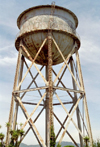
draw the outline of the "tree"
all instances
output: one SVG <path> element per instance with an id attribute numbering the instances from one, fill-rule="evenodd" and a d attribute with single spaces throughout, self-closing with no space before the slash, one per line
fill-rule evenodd
<path id="1" fill-rule="evenodd" d="M 88 147 L 89 137 L 87 136 L 84 137 L 85 146 Z"/>
<path id="2" fill-rule="evenodd" d="M 3 140 L 5 136 L 3 133 L 0 133 L 0 139 L 1 141 L 0 146 L 2 147 L 3 145 Z"/>
<path id="3" fill-rule="evenodd" d="M 24 136 L 24 131 L 22 129 L 18 129 L 16 130 L 12 130 L 10 131 L 11 137 L 11 141 L 9 145 L 9 147 L 14 146 L 15 147 L 19 147 L 20 144 L 22 140 L 21 141 L 23 134 Z M 20 135 L 20 140 L 19 138 Z"/>
<path id="4" fill-rule="evenodd" d="M 21 129 L 19 132 L 20 136 L 22 137 L 24 135 L 24 131 Z"/>
<path id="5" fill-rule="evenodd" d="M 6 124 L 7 129 L 8 128 L 10 127 L 10 123 L 8 121 Z"/>
<path id="6" fill-rule="evenodd" d="M 24 131 L 20 128 L 19 130 L 17 125 L 17 130 L 10 130 L 10 132 L 9 132 L 11 136 L 11 140 L 8 146 L 6 147 L 19 147 L 20 144 L 22 140 L 22 136 L 24 135 Z M 0 143 L 0 147 L 5 147 L 5 142 L 4 144 L 3 140 L 5 136 L 3 133 L 0 133 L 0 138 L 1 142 Z M 10 128 L 10 124 L 8 121 L 6 124 L 7 129 L 9 126 Z M 24 124 L 20 123 L 20 127 L 21 126 Z M 0 129 L 2 127 L 0 124 Z M 18 126 L 18 123 L 17 124 Z"/>

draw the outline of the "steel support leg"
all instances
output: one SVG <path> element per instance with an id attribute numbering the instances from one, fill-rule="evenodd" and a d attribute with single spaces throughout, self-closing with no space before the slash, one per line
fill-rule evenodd
<path id="1" fill-rule="evenodd" d="M 50 147 L 50 117 L 49 104 L 49 91 L 47 88 L 46 91 L 47 95 L 46 93 L 45 107 L 46 113 L 45 115 L 46 119 L 46 124 L 45 122 L 46 126 L 46 133 L 45 131 L 46 135 L 45 133 L 46 140 L 45 138 L 46 142 L 46 146 L 49 147 Z M 46 67 L 45 73 L 46 71 L 46 79 L 48 82 L 48 64 Z"/>
<path id="2" fill-rule="evenodd" d="M 92 147 L 93 143 L 92 131 L 91 128 L 89 116 L 87 102 L 86 97 L 86 93 L 85 95 L 84 100 L 84 105 L 85 111 L 86 119 L 88 130 L 90 141 L 90 147 Z M 85 91 L 83 79 L 82 74 L 80 62 L 79 57 L 78 51 L 76 49 L 76 58 L 78 69 L 80 81 L 82 89 Z"/>
<path id="3" fill-rule="evenodd" d="M 52 42 L 51 33 L 49 33 L 48 38 L 48 74 L 49 88 L 49 102 L 50 116 L 50 127 L 53 126 L 53 107 L 52 102 L 53 104 L 52 99 L 53 95 L 53 91 L 52 78 L 52 51 L 51 46 Z"/>
<path id="4" fill-rule="evenodd" d="M 82 131 L 81 127 L 81 123 L 79 113 L 79 107 L 76 108 L 76 113 L 77 119 L 78 127 L 80 130 L 81 131 Z M 70 62 L 71 70 L 74 76 L 73 60 L 72 57 L 71 59 L 70 57 Z M 83 139 L 81 135 L 79 133 L 80 145 L 82 147 L 83 147 Z M 73 89 L 76 90 L 77 90 L 77 88 L 74 80 L 72 76 Z M 78 101 L 77 100 L 77 93 L 74 92 L 74 99 L 75 101 L 74 102 Z"/>
<path id="5" fill-rule="evenodd" d="M 17 101 L 16 103 L 14 115 L 13 126 L 13 130 L 17 129 L 16 128 L 16 125 L 18 112 L 18 108 L 19 106 Z M 19 75 L 18 83 L 20 83 L 21 79 L 22 79 L 23 67 L 23 62 L 24 64 L 23 59 L 24 57 L 22 55 L 21 62 L 21 63 Z M 19 91 L 21 87 L 20 85 L 19 89 Z M 19 95 L 20 97 L 20 94 Z"/>
<path id="6" fill-rule="evenodd" d="M 12 128 L 13 116 L 14 102 L 14 98 L 12 94 L 11 104 L 10 109 L 9 118 L 8 122 L 10 123 L 10 127 L 7 128 L 6 142 L 6 145 L 8 145 L 10 140 L 9 134 L 10 136 L 9 132 Z M 19 48 L 19 52 L 17 62 L 16 70 L 14 82 L 13 91 L 16 90 L 17 86 L 18 78 L 20 65 L 21 57 L 21 48 Z"/>

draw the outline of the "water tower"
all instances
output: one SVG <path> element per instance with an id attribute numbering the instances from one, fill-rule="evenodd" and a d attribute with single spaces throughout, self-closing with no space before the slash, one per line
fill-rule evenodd
<path id="1" fill-rule="evenodd" d="M 81 147 L 83 147 L 83 140 L 84 136 L 89 136 L 90 140 L 90 144 L 92 147 L 92 135 L 87 104 L 86 97 L 81 68 L 78 51 L 80 47 L 80 41 L 79 37 L 76 32 L 76 29 L 78 25 L 78 20 L 75 14 L 69 10 L 65 8 L 56 5 L 53 3 L 50 5 L 42 5 L 33 7 L 26 10 L 20 14 L 17 20 L 17 25 L 20 30 L 15 41 L 15 46 L 18 51 L 18 57 L 15 76 L 14 85 L 12 95 L 10 111 L 9 117 L 9 121 L 11 125 L 11 129 L 16 129 L 16 122 L 18 122 L 19 108 L 21 109 L 20 114 L 23 113 L 25 117 L 25 120 L 22 129 L 25 129 L 28 123 L 30 125 L 27 129 L 23 138 L 23 140 L 31 129 L 35 137 L 39 145 L 39 146 L 48 147 L 50 146 L 50 141 L 51 137 L 50 135 L 51 131 L 51 127 L 53 127 L 55 134 L 56 140 L 61 144 L 65 136 L 67 142 L 67 137 L 69 137 L 74 144 L 78 147 L 77 140 L 76 138 L 79 138 L 79 142 Z M 45 117 L 45 123 L 40 122 L 41 127 L 45 126 L 44 133 L 45 131 L 45 138 L 43 138 L 43 135 L 40 135 L 39 128 L 36 123 L 44 111 Z M 6 142 L 9 143 L 9 130 L 8 128 Z M 60 127 L 56 128 L 55 120 L 57 121 Z M 25 98 L 31 94 L 31 103 L 29 100 L 30 98 Z M 64 93 L 64 101 L 62 97 Z M 62 118 L 65 113 L 64 120 Z M 75 136 L 72 136 L 74 132 Z M 75 128 L 75 130 L 70 128 Z M 29 76 L 31 79 L 30 81 Z M 63 111 L 60 110 L 63 109 Z"/>

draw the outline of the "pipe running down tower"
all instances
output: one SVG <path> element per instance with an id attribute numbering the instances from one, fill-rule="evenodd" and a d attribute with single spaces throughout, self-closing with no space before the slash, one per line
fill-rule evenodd
<path id="1" fill-rule="evenodd" d="M 78 147 L 77 141 L 79 142 L 81 147 L 83 147 L 83 140 L 84 136 L 89 136 L 90 140 L 90 144 L 92 147 L 92 134 L 89 116 L 85 90 L 84 85 L 81 68 L 78 51 L 80 47 L 80 41 L 79 37 L 76 32 L 76 29 L 78 25 L 78 20 L 75 14 L 69 10 L 65 8 L 58 6 L 56 6 L 54 2 L 50 5 L 43 5 L 30 8 L 26 10 L 20 14 L 17 20 L 17 24 L 20 31 L 15 41 L 15 46 L 18 51 L 18 58 L 17 63 L 14 83 L 12 95 L 10 111 L 9 118 L 9 122 L 11 126 L 7 131 L 6 143 L 8 144 L 10 140 L 9 131 L 11 129 L 16 129 L 16 122 L 19 122 L 18 117 L 21 113 L 25 115 L 25 120 L 22 127 L 25 131 L 25 134 L 22 140 L 24 139 L 30 130 L 32 130 L 34 136 L 35 136 L 38 143 L 41 147 L 50 147 L 50 130 L 52 126 L 55 133 L 55 137 L 59 144 L 65 139 L 70 138 L 73 143 Z M 36 123 L 43 114 L 44 116 L 45 111 L 45 130 L 44 128 L 45 140 L 43 136 L 44 135 L 40 135 L 40 130 Z M 74 127 L 75 131 L 70 129 L 70 124 L 72 129 Z M 31 95 L 31 102 L 28 100 L 30 99 L 29 94 Z M 44 126 L 42 122 L 40 122 L 42 127 Z M 62 97 L 64 93 L 64 101 Z M 55 126 L 58 126 L 57 121 L 59 125 L 59 128 Z M 63 120 L 62 117 L 66 117 Z"/>

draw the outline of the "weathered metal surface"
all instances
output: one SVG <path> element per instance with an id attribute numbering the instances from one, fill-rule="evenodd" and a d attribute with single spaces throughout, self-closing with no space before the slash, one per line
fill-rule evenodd
<path id="1" fill-rule="evenodd" d="M 32 61 L 31 65 L 30 66 L 27 70 L 23 78 L 20 82 L 17 88 L 18 89 L 21 85 L 27 75 L 30 70 L 33 64 L 34 66 L 37 70 L 46 84 L 47 86 L 48 84 L 48 83 L 45 79 L 43 75 L 35 63 L 34 63 L 38 55 L 39 54 L 44 42 L 46 39 L 45 39 L 39 49 L 34 58 L 33 60 L 32 58 L 29 54 L 29 53 L 25 47 L 24 47 L 21 39 L 20 43 L 21 41 L 20 46 L 21 48 L 22 46 L 22 52 L 23 50 L 25 54 L 26 53 L 28 59 Z"/>
<path id="2" fill-rule="evenodd" d="M 67 123 L 64 131 L 63 132 L 61 137 L 59 141 L 59 143 L 60 145 L 65 134 L 67 129 L 70 122 L 71 121 L 72 121 L 77 130 L 83 138 L 83 134 L 82 133 L 77 126 L 72 117 L 78 105 L 80 100 L 81 100 L 81 96 L 80 96 L 75 105 L 71 114 L 69 114 L 69 113 L 65 107 L 57 94 L 56 95 L 56 96 L 64 109 L 67 114 L 69 118 L 68 122 Z"/>
<path id="3" fill-rule="evenodd" d="M 21 58 L 21 49 L 20 47 L 17 61 L 17 63 L 15 75 L 14 83 L 13 87 L 13 91 L 16 90 L 18 77 L 19 75 L 20 66 Z M 11 124 L 13 119 L 13 115 L 14 103 L 14 98 L 12 94 L 11 103 L 9 116 L 9 120 L 7 121 Z M 8 127 L 7 126 L 7 130 L 6 141 L 6 145 L 10 144 L 9 143 L 10 136 L 9 132 L 12 128 L 12 126 Z"/>
<path id="4" fill-rule="evenodd" d="M 87 103 L 86 97 L 86 93 L 83 100 L 84 104 L 85 112 L 87 124 L 88 134 L 89 132 L 90 143 L 90 147 L 94 146 L 93 145 L 93 139 L 92 132 L 91 128 L 89 115 Z M 85 89 L 83 80 L 81 67 L 80 63 L 79 54 L 77 50 L 76 51 L 76 55 L 77 61 L 78 69 L 80 80 L 80 81 L 82 88 L 84 91 L 85 93 Z"/>
<path id="5" fill-rule="evenodd" d="M 38 6 L 37 6 L 30 8 L 26 10 L 20 14 L 17 20 L 17 24 L 20 29 L 20 25 L 24 23 L 26 21 L 34 16 L 43 15 L 50 15 L 51 9 L 51 5 L 40 5 Z M 62 18 L 66 18 L 70 16 L 71 16 L 69 19 L 69 23 L 72 21 L 73 22 L 75 27 L 77 27 L 78 23 L 78 20 L 75 14 L 71 11 L 63 7 L 57 6 L 55 6 L 55 10 L 56 8 L 55 13 L 56 17 L 57 15 L 61 17 L 61 18 L 64 17 Z M 66 10 L 68 12 L 66 15 Z M 65 14 L 64 12 L 65 10 Z"/>
<path id="6" fill-rule="evenodd" d="M 76 111 L 77 122 L 79 130 L 82 131 L 81 121 L 79 111 L 79 106 L 77 106 Z M 70 64 L 71 70 L 74 76 L 75 76 L 74 72 L 73 59 L 74 58 L 70 58 Z M 79 133 L 80 145 L 82 147 L 83 147 L 83 139 L 81 135 Z M 77 90 L 77 87 L 73 78 L 72 77 L 73 89 L 76 90 Z M 74 92 L 74 102 L 77 101 L 78 97 L 77 93 Z M 83 90 L 83 92 L 84 92 L 84 91 Z"/>
<path id="7" fill-rule="evenodd" d="M 57 48 L 57 50 L 58 50 L 60 54 L 63 59 L 63 60 L 65 63 L 68 69 L 72 76 L 75 81 L 75 82 L 80 90 L 81 90 L 81 88 L 78 83 L 76 79 L 68 65 L 66 60 L 65 59 L 63 54 L 57 44 L 53 38 L 54 43 Z M 76 42 L 75 43 L 76 45 Z"/>
<path id="8" fill-rule="evenodd" d="M 64 126 L 56 115 L 57 114 L 53 113 L 54 115 L 54 116 L 59 123 L 64 130 L 66 128 Z M 66 132 L 68 135 L 72 140 L 77 147 L 79 147 L 74 139 L 68 131 L 66 129 Z"/>
<path id="9" fill-rule="evenodd" d="M 32 129 L 32 126 L 39 140 L 39 142 L 42 142 L 40 143 L 44 146 L 42 147 L 46 147 L 45 143 L 44 142 L 37 129 L 34 123 L 31 118 L 26 109 L 21 101 L 19 97 L 17 97 L 17 99 L 19 103 L 21 108 L 26 116 L 26 117 L 28 121 L 29 123 L 30 121 L 30 125 Z M 30 119 L 28 118 L 30 117 Z M 26 123 L 26 122 L 25 121 L 25 123 Z M 22 128 L 23 130 L 23 127 Z"/>
<path id="10" fill-rule="evenodd" d="M 73 13 L 69 10 L 62 7 L 56 6 L 55 7 L 55 11 L 54 16 L 52 16 L 50 15 L 51 9 L 51 5 L 45 5 L 43 6 L 39 6 L 31 8 L 25 11 L 18 17 L 17 24 L 20 30 L 20 31 L 16 39 L 15 44 L 17 51 L 19 48 L 21 38 L 23 42 L 31 56 L 34 60 L 34 58 L 44 39 L 47 37 L 49 26 L 50 21 L 49 20 L 53 18 L 53 22 L 50 22 L 53 24 L 50 24 L 52 31 L 52 35 L 62 52 L 65 58 L 67 58 L 68 55 L 72 49 L 75 42 L 76 41 L 79 49 L 80 45 L 80 41 L 77 35 L 76 34 L 76 28 L 78 24 L 78 22 L 77 18 L 74 13 Z M 48 57 L 48 53 L 47 55 L 48 49 L 48 42 L 46 42 L 43 47 L 35 62 L 42 65 L 47 65 Z M 53 42 L 52 45 L 52 53 L 53 65 L 59 64 L 59 63 L 63 62 L 63 60 L 60 55 L 59 52 L 58 53 L 56 47 Z M 27 57 L 27 55 L 23 50 L 22 54 Z"/>
<path id="11" fill-rule="evenodd" d="M 20 90 L 13 91 L 13 94 L 26 92 L 34 91 L 42 89 L 45 89 L 49 87 L 46 86 L 41 87 L 33 88 Z"/>
<path id="12" fill-rule="evenodd" d="M 84 91 L 72 89 L 59 87 L 55 86 L 52 87 L 55 89 L 60 89 L 58 90 L 68 91 L 76 93 L 84 93 Z"/>
<path id="13" fill-rule="evenodd" d="M 45 122 L 46 126 L 45 124 L 45 128 L 46 132 L 45 130 L 46 137 L 45 135 L 45 140 L 47 147 L 50 147 L 50 117 L 49 104 L 49 90 L 47 87 L 46 91 L 47 95 L 46 93 L 45 107 L 45 118 L 46 116 Z M 47 81 L 48 79 L 48 64 L 45 68 L 45 75 Z"/>

